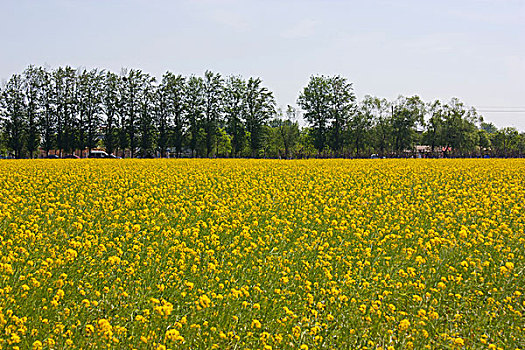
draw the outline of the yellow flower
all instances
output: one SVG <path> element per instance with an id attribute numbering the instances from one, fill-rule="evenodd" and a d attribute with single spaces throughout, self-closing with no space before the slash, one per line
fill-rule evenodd
<path id="1" fill-rule="evenodd" d="M 69 249 L 66 250 L 66 256 L 67 260 L 71 261 L 77 258 L 78 254 L 74 249 L 69 248 Z"/>
<path id="2" fill-rule="evenodd" d="M 204 294 L 199 297 L 199 303 L 202 308 L 206 308 L 210 306 L 211 304 L 211 299 L 205 294 Z"/>
<path id="3" fill-rule="evenodd" d="M 184 338 L 181 336 L 179 331 L 175 329 L 171 329 L 167 331 L 166 332 L 165 336 L 167 340 L 172 341 L 184 341 Z"/>
<path id="4" fill-rule="evenodd" d="M 262 326 L 260 322 L 260 321 L 257 320 L 257 319 L 253 319 L 255 320 L 252 320 L 251 327 L 254 328 L 261 328 Z"/>
<path id="5" fill-rule="evenodd" d="M 410 326 L 411 325 L 409 320 L 405 319 L 403 319 L 399 324 L 398 328 L 402 331 L 403 331 L 407 330 Z"/>
<path id="6" fill-rule="evenodd" d="M 27 160 L 0 163 L 0 209 L 0 295 L 0 342 L 4 348 L 55 348 L 69 344 L 113 348 L 177 348 L 191 343 L 195 347 L 285 348 L 289 346 L 346 348 L 351 344 L 392 350 L 396 344 L 424 348 L 500 347 L 501 338 L 516 344 L 524 330 L 510 321 L 523 319 L 523 292 L 524 232 L 525 159 L 389 159 L 377 160 L 313 159 L 292 161 L 241 159 L 131 159 L 120 161 L 55 162 Z M 290 152 L 310 152 L 302 145 Z M 476 324 L 490 324 L 489 329 L 470 327 Z M 383 331 L 364 333 L 366 327 Z M 387 153 L 392 140 L 384 140 Z M 344 152 L 355 152 L 349 143 Z"/>
<path id="7" fill-rule="evenodd" d="M 113 335 L 113 328 L 109 321 L 105 319 L 100 319 L 97 323 L 100 331 L 106 339 L 111 339 Z"/>
<path id="8" fill-rule="evenodd" d="M 462 338 L 458 337 L 454 339 L 454 344 L 457 346 L 464 346 L 464 340 Z"/>

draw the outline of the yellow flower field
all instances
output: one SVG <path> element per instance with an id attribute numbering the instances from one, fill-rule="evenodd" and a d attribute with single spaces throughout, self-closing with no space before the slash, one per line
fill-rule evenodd
<path id="1" fill-rule="evenodd" d="M 283 349 L 352 348 L 385 349 L 460 348 L 525 349 L 525 160 L 464 160 L 318 160 L 296 161 L 250 160 L 79 160 L 1 161 L 0 169 L 0 349 L 118 348 L 123 349 Z"/>

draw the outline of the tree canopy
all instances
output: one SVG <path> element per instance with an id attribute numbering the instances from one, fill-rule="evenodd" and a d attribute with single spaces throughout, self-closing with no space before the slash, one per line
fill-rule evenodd
<path id="1" fill-rule="evenodd" d="M 346 77 L 317 75 L 311 76 L 308 83 L 299 93 L 296 106 L 278 109 L 272 92 L 259 77 L 224 76 L 207 70 L 202 76 L 184 76 L 167 71 L 159 80 L 139 69 L 123 69 L 119 74 L 98 69 L 77 69 L 67 66 L 49 70 L 42 67 L 30 66 L 20 74 L 14 74 L 0 89 L 0 155 L 17 158 L 40 157 L 53 153 L 62 156 L 75 152 L 81 156 L 93 149 L 104 149 L 109 153 L 132 157 L 280 157 L 284 158 L 317 157 L 405 157 L 417 155 L 450 157 L 463 156 L 522 156 L 525 152 L 525 134 L 509 127 L 500 129 L 484 121 L 477 111 L 456 98 L 426 102 L 418 96 L 400 96 L 392 101 L 369 95 L 357 101 L 352 83 Z"/>

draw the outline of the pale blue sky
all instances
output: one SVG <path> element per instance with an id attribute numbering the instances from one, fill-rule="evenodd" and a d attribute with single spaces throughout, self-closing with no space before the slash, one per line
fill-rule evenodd
<path id="1" fill-rule="evenodd" d="M 427 101 L 437 98 L 447 100 L 453 95 L 483 111 L 490 107 L 517 107 L 514 113 L 482 113 L 486 120 L 494 122 L 498 126 L 515 126 L 525 131 L 525 0 L 510 0 L 380 1 L 306 0 L 274 1 L 203 0 L 183 1 L 139 0 L 0 0 L 0 79 L 7 79 L 11 74 L 22 71 L 28 64 L 47 65 L 52 68 L 62 65 L 105 68 L 119 73 L 121 67 L 139 68 L 158 77 L 167 70 L 187 75 L 202 74 L 207 68 L 228 75 L 259 76 L 275 94 L 278 105 L 295 104 L 298 93 L 312 74 L 340 74 L 352 81 L 358 98 L 368 94 L 394 99 L 398 95 L 418 94 Z"/>

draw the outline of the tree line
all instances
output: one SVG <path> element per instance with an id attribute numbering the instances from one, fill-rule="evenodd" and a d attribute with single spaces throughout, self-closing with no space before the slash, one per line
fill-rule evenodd
<path id="1" fill-rule="evenodd" d="M 484 121 L 474 108 L 469 108 L 456 98 L 444 103 L 438 100 L 426 103 L 418 96 L 400 97 L 393 101 L 371 96 L 357 102 L 352 83 L 342 76 L 313 76 L 299 94 L 296 107 L 277 108 L 273 94 L 259 78 L 234 76 L 225 77 L 207 70 L 203 76 L 184 76 L 166 72 L 160 80 L 138 69 L 123 69 L 120 74 L 97 69 L 74 69 L 68 66 L 51 70 L 31 65 L 20 74 L 13 74 L 0 90 L 0 153 L 9 154 L 17 158 L 32 158 L 53 153 L 61 156 L 102 147 L 109 153 L 132 157 L 280 157 L 284 158 L 327 157 L 413 156 L 418 151 L 431 156 L 522 156 L 525 152 L 525 135 L 512 128 L 499 129 Z M 302 115 L 307 125 L 301 127 L 298 122 Z"/>

